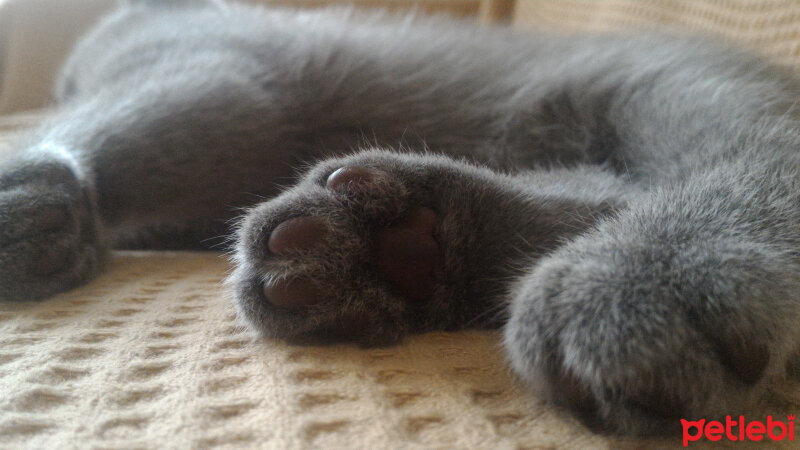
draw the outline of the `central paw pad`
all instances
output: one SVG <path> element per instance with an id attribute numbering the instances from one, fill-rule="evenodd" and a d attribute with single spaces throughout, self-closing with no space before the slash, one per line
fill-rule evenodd
<path id="1" fill-rule="evenodd" d="M 378 231 L 375 242 L 375 254 L 376 270 L 399 294 L 411 301 L 419 302 L 428 299 L 432 294 L 436 284 L 442 277 L 441 251 L 434 237 L 434 230 L 439 218 L 434 211 L 424 206 L 413 209 L 395 225 Z"/>

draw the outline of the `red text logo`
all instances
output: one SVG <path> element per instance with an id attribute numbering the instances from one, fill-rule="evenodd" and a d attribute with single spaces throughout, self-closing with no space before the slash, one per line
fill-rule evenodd
<path id="1" fill-rule="evenodd" d="M 730 441 L 761 441 L 766 438 L 775 441 L 794 441 L 794 415 L 789 414 L 786 422 L 774 420 L 772 416 L 767 416 L 767 422 L 757 421 L 746 421 L 745 416 L 739 416 L 737 420 L 733 420 L 731 416 L 726 416 L 725 423 L 718 421 L 707 421 L 703 419 L 692 421 L 681 419 L 683 431 L 683 447 L 688 446 L 689 442 L 697 441 L 703 437 L 711 441 L 719 441 L 724 438 Z"/>

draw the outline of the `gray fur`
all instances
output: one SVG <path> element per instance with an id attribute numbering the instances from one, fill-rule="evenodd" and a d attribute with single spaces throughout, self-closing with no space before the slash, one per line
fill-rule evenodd
<path id="1" fill-rule="evenodd" d="M 505 344 L 512 366 L 521 378 L 598 429 L 641 434 L 676 427 L 679 419 L 731 414 L 759 399 L 767 380 L 780 376 L 798 343 L 800 264 L 800 137 L 794 105 L 799 90 L 789 75 L 753 57 L 698 40 L 663 36 L 550 36 L 474 27 L 441 19 L 387 16 L 342 10 L 307 12 L 260 9 L 217 2 L 181 2 L 158 8 L 138 0 L 108 17 L 78 45 L 58 81 L 59 112 L 18 146 L 27 152 L 3 162 L 0 184 L 0 297 L 11 300 L 40 299 L 90 279 L 100 269 L 109 245 L 146 246 L 217 237 L 245 207 L 249 209 L 235 231 L 234 272 L 230 280 L 242 318 L 265 335 L 296 341 L 351 339 L 366 345 L 391 344 L 410 332 L 505 325 Z M 372 235 L 417 204 L 433 208 L 442 218 L 435 235 L 444 254 L 444 276 L 430 301 L 414 306 L 394 293 L 373 272 Z M 271 230 L 285 219 L 306 215 L 321 216 L 333 231 L 321 248 L 286 257 L 271 256 L 264 246 Z M 284 310 L 267 303 L 260 291 L 264 280 L 309 276 L 330 296 L 329 301 L 300 310 Z M 328 174 L 345 165 L 373 167 L 383 174 L 365 194 L 344 197 L 323 187 Z M 292 188 L 298 166 L 317 161 Z"/>

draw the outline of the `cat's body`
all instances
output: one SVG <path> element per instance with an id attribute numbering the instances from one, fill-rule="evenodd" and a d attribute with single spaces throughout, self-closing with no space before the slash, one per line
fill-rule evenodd
<path id="1" fill-rule="evenodd" d="M 235 271 L 230 280 L 243 318 L 266 335 L 297 341 L 352 339 L 366 345 L 390 344 L 410 332 L 505 324 L 506 349 L 517 374 L 594 426 L 621 432 L 650 432 L 676 427 L 680 418 L 733 414 L 759 397 L 766 380 L 781 375 L 799 340 L 796 324 L 800 314 L 800 133 L 793 108 L 799 90 L 791 78 L 751 56 L 688 40 L 660 37 L 553 37 L 474 28 L 437 19 L 388 18 L 342 11 L 311 12 L 269 11 L 197 0 L 150 6 L 138 1 L 108 18 L 78 46 L 62 73 L 57 114 L 21 144 L 27 151 L 3 162 L 0 179 L 0 297 L 12 300 L 42 298 L 86 281 L 100 269 L 110 243 L 153 242 L 159 236 L 189 236 L 197 241 L 218 236 L 243 207 L 250 207 L 236 232 Z M 292 188 L 300 165 L 321 161 Z"/>

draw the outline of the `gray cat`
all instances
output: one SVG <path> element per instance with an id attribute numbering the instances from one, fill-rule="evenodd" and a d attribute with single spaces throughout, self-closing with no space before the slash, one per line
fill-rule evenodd
<path id="1" fill-rule="evenodd" d="M 800 338 L 800 136 L 795 108 L 799 85 L 778 69 L 737 51 L 678 37 L 547 36 L 484 28 L 433 18 L 393 17 L 339 10 L 304 13 L 198 1 L 132 2 L 102 21 L 77 47 L 59 77 L 57 114 L 19 145 L 25 151 L 3 162 L 0 183 L 0 297 L 9 300 L 39 299 L 84 283 L 100 271 L 110 246 L 157 247 L 207 243 L 234 227 L 234 272 L 230 280 L 242 318 L 265 335 L 295 342 L 355 341 L 366 346 L 392 344 L 411 332 L 504 326 L 506 351 L 516 373 L 552 401 L 565 406 L 594 429 L 622 433 L 648 433 L 677 428 L 680 419 L 731 415 L 760 398 L 767 380 L 781 375 Z"/>

